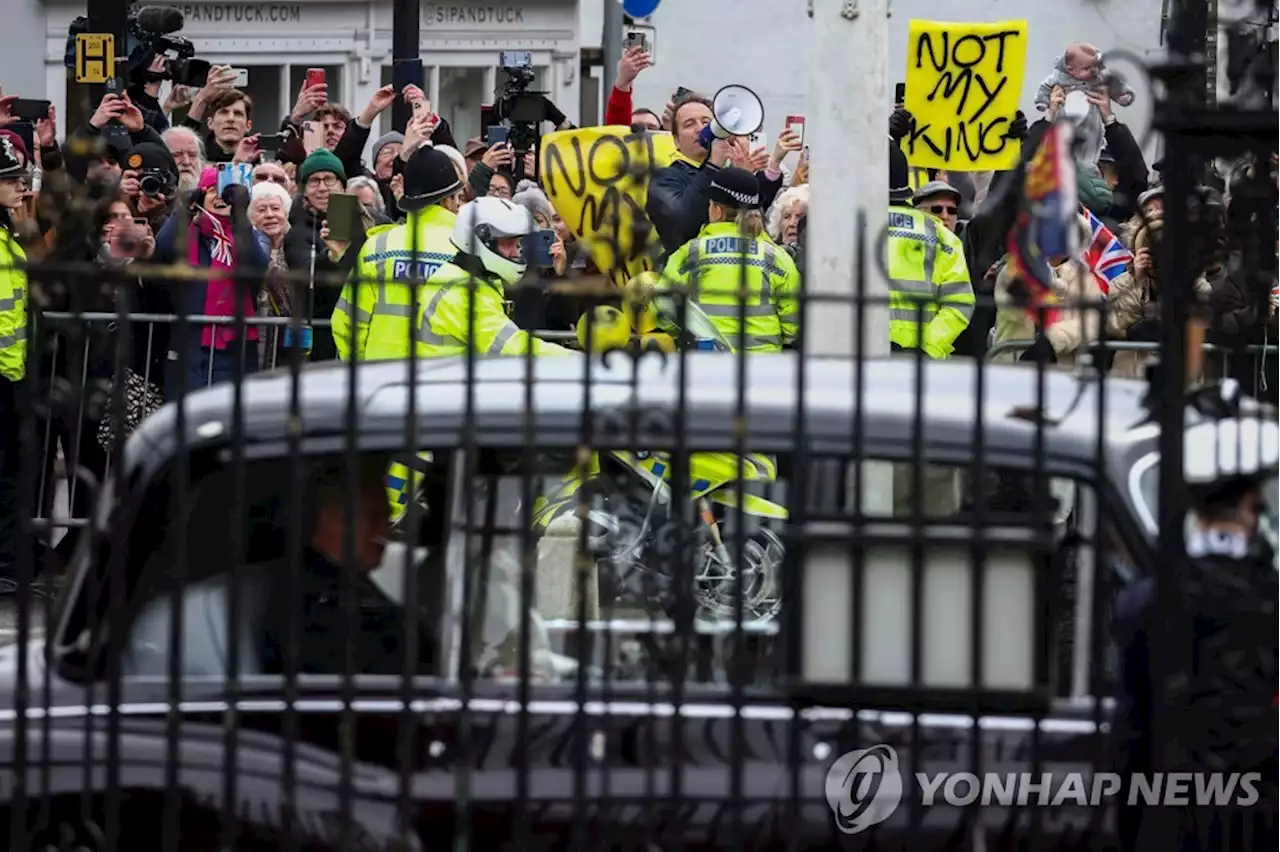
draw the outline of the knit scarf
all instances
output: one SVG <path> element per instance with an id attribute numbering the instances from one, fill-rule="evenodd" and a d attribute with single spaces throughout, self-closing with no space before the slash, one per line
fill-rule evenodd
<path id="1" fill-rule="evenodd" d="M 210 246 L 210 269 L 225 272 L 225 277 L 213 275 L 207 283 L 203 313 L 212 316 L 235 316 L 234 297 L 236 286 L 230 275 L 234 267 L 234 244 L 228 219 L 205 212 L 192 224 L 188 244 L 188 260 L 192 268 L 200 268 L 200 247 L 205 241 Z M 234 328 L 226 326 L 207 326 L 202 330 L 201 345 L 225 350 L 228 342 L 237 336 Z M 254 316 L 254 308 L 251 298 L 245 294 L 245 317 Z M 245 339 L 258 339 L 257 327 L 250 326 L 245 329 Z"/>

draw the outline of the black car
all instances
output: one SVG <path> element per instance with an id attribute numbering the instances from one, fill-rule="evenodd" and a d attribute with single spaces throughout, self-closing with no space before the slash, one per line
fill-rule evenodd
<path id="1" fill-rule="evenodd" d="M 1065 806 L 967 808 L 922 804 L 911 782 L 916 773 L 1092 772 L 1105 755 L 1106 702 L 1093 695 L 1106 654 L 1091 643 L 1094 597 L 1114 593 L 1113 563 L 1149 572 L 1154 531 L 1144 526 L 1134 465 L 1154 448 L 1140 384 L 1010 367 L 988 368 L 979 402 L 974 363 L 924 364 L 870 361 L 858 395 L 852 361 L 812 361 L 797 381 L 797 356 L 691 353 L 680 359 L 489 359 L 308 368 L 296 376 L 263 373 L 244 382 L 241 406 L 228 386 L 203 391 L 150 417 L 129 441 L 42 639 L 0 649 L 0 722 L 5 830 L 32 843 L 82 843 L 92 849 L 471 848 L 793 848 L 947 848 L 963 839 L 1044 836 L 1063 849 L 1109 827 L 1107 809 Z M 308 585 L 317 466 L 353 471 L 372 457 L 410 471 L 387 482 L 412 503 L 360 597 L 348 585 L 292 610 L 272 589 Z M 628 451 L 675 460 L 716 453 L 759 475 L 739 473 L 728 489 L 787 507 L 785 523 L 690 499 L 699 485 L 667 463 L 640 504 L 646 547 L 628 576 L 603 568 L 617 548 L 634 481 L 610 473 L 601 458 Z M 689 600 L 716 594 L 732 613 L 766 571 L 778 607 L 746 629 L 696 618 Z M 879 780 L 892 768 L 906 789 L 896 810 L 832 766 L 848 752 L 880 746 Z M 532 519 L 568 485 L 581 500 L 568 531 L 538 531 Z M 974 497 L 992 481 L 1027 489 L 1029 509 L 1006 510 Z M 891 496 L 928 483 L 947 492 L 941 509 L 902 509 Z M 336 643 L 340 665 L 281 675 L 322 642 Z M 390 631 L 414 637 L 366 658 L 357 644 Z M 313 632 L 323 608 L 342 612 L 345 636 Z"/>

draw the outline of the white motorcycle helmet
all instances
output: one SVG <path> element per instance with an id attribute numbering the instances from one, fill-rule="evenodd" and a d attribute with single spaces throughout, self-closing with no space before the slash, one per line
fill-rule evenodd
<path id="1" fill-rule="evenodd" d="M 497 242 L 500 238 L 525 237 L 534 231 L 534 221 L 526 208 L 506 199 L 482 197 L 465 204 L 458 213 L 451 242 L 461 252 L 478 258 L 485 269 L 507 284 L 515 284 L 523 276 L 527 265 L 523 255 L 524 249 L 522 240 L 520 258 L 513 260 L 504 256 L 498 251 Z"/>

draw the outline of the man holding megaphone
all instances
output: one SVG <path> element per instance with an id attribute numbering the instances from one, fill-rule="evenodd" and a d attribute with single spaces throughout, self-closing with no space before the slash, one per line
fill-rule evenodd
<path id="1" fill-rule="evenodd" d="M 721 89 L 713 100 L 691 93 L 675 98 L 671 128 L 677 150 L 676 159 L 671 165 L 658 171 L 649 188 L 646 211 L 664 246 L 664 260 L 679 248 L 694 238 L 708 221 L 707 191 L 716 173 L 727 164 L 750 169 L 750 152 L 746 137 L 759 130 L 763 123 L 763 106 L 755 93 L 743 86 L 731 85 Z M 761 171 L 755 175 L 758 185 L 760 209 L 767 209 L 781 188 L 781 174 L 771 180 Z"/>

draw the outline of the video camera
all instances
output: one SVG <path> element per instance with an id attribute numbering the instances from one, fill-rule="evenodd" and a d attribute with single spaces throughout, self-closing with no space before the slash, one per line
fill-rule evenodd
<path id="1" fill-rule="evenodd" d="M 538 139 L 538 124 L 550 119 L 549 103 L 545 92 L 530 92 L 529 87 L 535 79 L 531 53 L 527 51 L 501 51 L 500 56 L 500 69 L 506 76 L 499 83 L 495 91 L 494 117 L 509 126 L 508 142 L 519 155 L 533 149 Z"/>
<path id="2" fill-rule="evenodd" d="M 184 18 L 181 10 L 165 7 L 145 7 L 131 11 L 128 17 L 128 54 L 127 67 L 128 83 L 142 84 L 169 79 L 178 85 L 203 86 L 211 66 L 208 61 L 195 58 L 195 49 L 190 40 L 173 34 L 184 28 Z M 76 35 L 90 32 L 90 21 L 84 17 L 78 17 L 70 24 L 65 57 L 66 68 L 75 67 Z"/>

